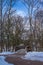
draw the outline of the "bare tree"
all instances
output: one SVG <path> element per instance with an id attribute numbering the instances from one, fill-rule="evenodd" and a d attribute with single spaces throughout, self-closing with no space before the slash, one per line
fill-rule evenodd
<path id="1" fill-rule="evenodd" d="M 15 20 L 15 44 L 17 45 L 21 44 L 21 39 L 24 28 L 23 25 L 23 18 L 21 16 L 17 16 Z"/>
<path id="2" fill-rule="evenodd" d="M 3 44 L 3 12 L 4 4 L 5 0 L 0 0 L 0 40 L 1 46 L 1 50 L 2 52 Z"/>
<path id="3" fill-rule="evenodd" d="M 38 12 L 37 10 L 36 17 L 36 33 L 38 42 L 40 46 L 40 50 L 41 48 L 42 46 L 43 48 L 43 39 L 42 41 L 43 37 L 43 33 L 42 35 L 43 31 L 43 10 L 39 10 Z"/>
<path id="4" fill-rule="evenodd" d="M 12 11 L 12 8 L 14 6 L 16 0 L 9 0 L 8 2 L 7 0 L 0 0 L 0 43 L 1 43 L 1 51 L 2 51 L 4 45 L 3 45 L 4 43 L 3 42 L 4 42 L 4 38 L 6 37 L 4 36 L 5 30 L 6 27 L 4 26 L 6 22 L 6 19 L 8 23 L 8 34 L 7 34 L 8 37 L 7 38 L 8 39 L 8 44 L 10 44 L 10 42 L 9 42 L 9 34 L 10 34 L 10 23 L 11 23 L 11 18 L 14 12 L 15 13 L 15 10 L 14 11 Z M 4 10 L 6 8 L 6 10 Z M 12 3 L 14 3 L 12 4 Z M 5 11 L 3 12 L 3 11 Z M 7 18 L 6 18 L 7 17 Z M 8 46 L 9 46 L 9 45 Z"/>
<path id="5" fill-rule="evenodd" d="M 29 22 L 30 24 L 29 23 L 30 27 L 30 37 L 31 41 L 30 39 L 30 45 L 33 41 L 32 42 L 33 37 L 33 23 L 32 25 L 34 17 L 34 11 L 35 13 L 38 9 L 40 5 L 38 4 L 40 4 L 39 0 L 22 0 L 23 3 L 26 7 L 28 11 Z"/>
<path id="6" fill-rule="evenodd" d="M 12 6 L 13 1 L 15 3 L 14 1 L 16 0 L 12 1 L 14 0 L 9 0 L 8 5 L 8 9 L 7 14 L 8 12 L 7 17 L 7 23 L 6 21 L 7 25 L 6 23 L 7 27 L 7 32 L 6 30 L 7 38 L 7 44 L 6 45 L 8 46 L 6 46 L 8 50 L 11 46 L 10 38 L 11 40 L 10 36 L 11 37 L 12 34 L 13 36 L 13 30 L 12 26 L 13 28 L 13 23 L 11 19 L 12 19 L 12 15 L 15 13 L 15 9 L 13 12 L 12 8 L 13 4 Z M 11 30 L 11 28 L 12 28 L 12 29 Z"/>

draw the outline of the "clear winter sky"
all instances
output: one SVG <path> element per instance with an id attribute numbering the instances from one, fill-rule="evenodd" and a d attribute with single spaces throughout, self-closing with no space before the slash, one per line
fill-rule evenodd
<path id="1" fill-rule="evenodd" d="M 28 14 L 28 10 L 24 4 L 21 2 L 20 1 L 16 2 L 16 4 L 14 6 L 14 7 L 16 10 L 17 14 L 21 15 L 22 16 L 26 16 Z M 42 3 L 43 5 L 43 0 L 40 0 Z M 43 9 L 43 6 L 42 6 L 39 8 Z M 36 8 L 37 7 L 33 8 L 36 9 Z"/>
<path id="2" fill-rule="evenodd" d="M 19 1 L 15 3 L 17 4 L 14 5 L 14 7 L 16 10 L 17 14 L 21 15 L 22 16 L 26 16 L 28 13 L 27 9 L 23 3 Z"/>
<path id="3" fill-rule="evenodd" d="M 26 16 L 28 14 L 28 10 L 24 4 L 19 0 L 16 0 L 18 1 L 14 4 L 13 9 L 15 9 L 17 14 L 21 15 L 22 16 Z M 6 5 L 3 10 L 4 12 L 6 7 Z M 42 3 L 43 5 L 43 0 L 40 0 Z M 41 9 L 43 9 L 43 6 L 41 6 Z M 34 11 L 36 8 L 37 7 L 34 7 Z M 9 1 L 10 0 L 8 0 L 8 1 Z M 30 1 L 31 0 L 29 0 L 29 1 Z"/>

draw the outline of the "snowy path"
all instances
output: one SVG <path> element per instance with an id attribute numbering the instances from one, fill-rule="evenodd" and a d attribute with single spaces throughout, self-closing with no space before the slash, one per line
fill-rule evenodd
<path id="1" fill-rule="evenodd" d="M 14 64 L 10 64 L 5 61 L 5 57 L 4 56 L 0 56 L 0 65 L 12 65 Z"/>
<path id="2" fill-rule="evenodd" d="M 24 59 L 31 60 L 42 61 L 43 63 L 43 52 L 29 52 L 22 58 Z"/>
<path id="3" fill-rule="evenodd" d="M 2 52 L 1 54 L 0 52 L 1 57 L 0 55 L 0 65 L 12 65 L 14 64 L 10 64 L 5 61 L 5 58 L 7 57 L 1 55 L 5 55 L 14 54 L 16 52 Z"/>

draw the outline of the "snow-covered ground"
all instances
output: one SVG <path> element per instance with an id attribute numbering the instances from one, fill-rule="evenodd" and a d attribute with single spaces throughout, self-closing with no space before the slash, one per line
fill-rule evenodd
<path id="1" fill-rule="evenodd" d="M 4 52 L 0 53 L 0 55 L 5 55 L 14 54 L 16 52 Z"/>
<path id="2" fill-rule="evenodd" d="M 10 64 L 5 61 L 5 57 L 4 56 L 0 56 L 0 65 L 12 65 L 14 64 Z"/>
<path id="3" fill-rule="evenodd" d="M 23 59 L 32 60 L 42 61 L 43 63 L 43 52 L 28 52 L 23 58 Z"/>
<path id="4" fill-rule="evenodd" d="M 5 58 L 7 57 L 1 55 L 5 55 L 14 54 L 16 52 L 3 52 L 1 53 L 0 54 L 0 65 L 12 65 L 14 64 L 10 64 L 5 61 Z"/>
<path id="5" fill-rule="evenodd" d="M 32 60 L 42 61 L 43 63 L 43 52 L 26 52 L 26 55 L 24 57 L 22 56 L 23 59 Z M 14 64 L 10 64 L 5 61 L 6 56 L 0 56 L 0 65 L 4 65 L 2 64 L 7 65 L 12 65 Z M 4 52 L 0 53 L 0 55 L 7 55 L 17 53 L 21 52 L 21 51 L 17 52 Z M 23 52 L 24 54 L 24 50 L 22 50 L 22 54 Z"/>
<path id="6" fill-rule="evenodd" d="M 21 54 L 26 54 L 27 53 L 26 49 L 19 49 L 21 50 L 17 50 L 16 53 Z"/>

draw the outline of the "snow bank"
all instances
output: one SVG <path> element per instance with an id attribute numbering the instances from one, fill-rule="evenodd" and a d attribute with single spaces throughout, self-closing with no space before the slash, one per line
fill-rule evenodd
<path id="1" fill-rule="evenodd" d="M 24 59 L 31 60 L 43 61 L 43 52 L 28 52 L 24 57 Z"/>
<path id="2" fill-rule="evenodd" d="M 12 65 L 14 64 L 10 64 L 5 61 L 5 57 L 4 56 L 0 56 L 0 65 Z"/>
<path id="3" fill-rule="evenodd" d="M 4 55 L 13 54 L 16 52 L 4 52 L 0 53 L 0 55 Z"/>
<path id="4" fill-rule="evenodd" d="M 19 49 L 21 50 L 16 51 L 16 53 L 21 54 L 26 54 L 28 52 L 24 49 Z"/>

